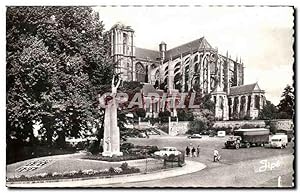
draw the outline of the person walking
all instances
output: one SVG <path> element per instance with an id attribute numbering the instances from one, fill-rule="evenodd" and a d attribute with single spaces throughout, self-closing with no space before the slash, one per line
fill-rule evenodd
<path id="1" fill-rule="evenodd" d="M 214 162 L 219 161 L 220 155 L 219 157 L 219 153 L 215 148 L 214 152 L 213 159 Z"/>
<path id="2" fill-rule="evenodd" d="M 193 146 L 192 151 L 192 157 L 195 157 L 195 154 L 196 150 Z"/>
<path id="3" fill-rule="evenodd" d="M 200 145 L 198 145 L 197 148 L 197 157 L 201 156 L 200 155 Z"/>
<path id="4" fill-rule="evenodd" d="M 186 156 L 188 157 L 190 154 L 190 149 L 187 145 L 186 150 Z"/>

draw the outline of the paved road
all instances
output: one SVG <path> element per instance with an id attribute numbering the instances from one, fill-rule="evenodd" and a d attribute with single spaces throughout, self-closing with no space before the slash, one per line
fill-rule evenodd
<path id="1" fill-rule="evenodd" d="M 227 138 L 215 138 L 205 137 L 201 139 L 188 139 L 184 137 L 153 137 L 149 139 L 142 139 L 134 138 L 127 140 L 130 142 L 141 145 L 152 145 L 154 144 L 160 147 L 167 146 L 175 146 L 180 150 L 184 151 L 185 147 L 191 144 L 196 147 L 200 144 L 201 150 L 200 158 L 186 158 L 189 160 L 198 161 L 207 165 L 207 168 L 201 171 L 192 174 L 169 178 L 161 180 L 135 183 L 122 184 L 121 187 L 157 187 L 161 186 L 168 187 L 209 187 L 224 186 L 228 187 L 232 186 L 237 187 L 251 187 L 255 186 L 274 187 L 278 185 L 277 180 L 279 176 L 282 176 L 281 186 L 292 186 L 293 162 L 293 143 L 289 144 L 288 148 L 284 149 L 276 149 L 260 147 L 253 147 L 249 149 L 243 148 L 238 150 L 230 149 L 224 149 L 224 143 Z M 212 162 L 213 149 L 218 149 L 222 157 L 219 163 Z M 274 168 L 272 169 L 267 169 L 263 172 L 258 172 L 259 168 L 264 169 L 264 160 L 267 160 L 267 164 L 273 164 Z M 119 187 L 119 185 L 115 184 L 113 185 L 104 187 Z"/>
<path id="2" fill-rule="evenodd" d="M 277 180 L 278 176 L 283 176 L 286 178 L 282 178 L 282 186 L 292 186 L 292 182 L 290 176 L 293 172 L 292 166 L 293 164 L 293 157 L 290 155 L 283 155 L 285 156 L 274 157 L 266 159 L 269 163 L 275 163 L 279 161 L 281 165 L 277 168 L 259 171 L 260 168 L 262 168 L 261 159 L 257 159 L 248 161 L 244 161 L 228 165 L 223 163 L 216 163 L 217 167 L 208 168 L 208 167 L 198 172 L 186 175 L 151 181 L 121 184 L 106 185 L 100 187 L 262 187 L 277 187 Z"/>
<path id="3" fill-rule="evenodd" d="M 174 146 L 183 152 L 187 146 L 191 145 L 195 147 L 199 145 L 201 149 L 200 153 L 200 157 L 186 158 L 188 160 L 199 162 L 205 164 L 207 167 L 201 171 L 196 172 L 181 176 L 171 177 L 165 179 L 145 181 L 143 182 L 127 183 L 108 185 L 96 185 L 93 182 L 92 186 L 103 187 L 278 187 L 278 177 L 281 176 L 281 186 L 292 186 L 293 164 L 293 143 L 290 143 L 286 149 L 275 149 L 260 147 L 253 147 L 248 149 L 242 148 L 238 150 L 230 149 L 224 149 L 224 143 L 227 138 L 215 138 L 205 137 L 201 139 L 188 139 L 185 137 L 172 137 L 166 136 L 160 137 L 156 136 L 148 139 L 133 138 L 128 140 L 136 145 L 156 145 L 160 147 L 169 146 Z M 212 162 L 213 149 L 218 149 L 222 157 L 220 162 Z M 97 164 L 97 167 L 103 167 L 103 165 L 96 162 L 90 164 Z M 264 168 L 264 164 L 273 168 Z M 66 159 L 67 157 L 58 157 L 60 159 Z M 78 157 L 80 155 L 76 155 L 73 159 Z"/>

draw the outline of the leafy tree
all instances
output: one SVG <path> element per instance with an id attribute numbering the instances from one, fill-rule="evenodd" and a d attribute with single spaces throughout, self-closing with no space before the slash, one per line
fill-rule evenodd
<path id="1" fill-rule="evenodd" d="M 295 102 L 294 92 L 293 88 L 289 85 L 287 85 L 284 89 L 283 93 L 281 97 L 282 97 L 278 106 L 278 110 L 281 114 L 283 113 L 287 115 L 288 116 L 284 118 L 291 118 L 293 117 L 294 109 L 294 100 Z"/>
<path id="2" fill-rule="evenodd" d="M 269 120 L 272 119 L 276 119 L 277 117 L 278 110 L 275 105 L 270 102 L 271 101 L 266 100 L 266 103 L 264 107 L 259 113 L 259 119 Z"/>
<path id="3" fill-rule="evenodd" d="M 208 126 L 206 122 L 202 120 L 198 119 L 195 120 L 188 123 L 190 124 L 188 125 L 189 129 L 187 132 L 187 134 L 200 134 L 202 131 L 207 130 L 208 130 Z"/>
<path id="4" fill-rule="evenodd" d="M 142 108 L 138 108 L 140 109 L 137 109 L 136 113 L 137 117 L 142 117 L 143 119 L 146 115 L 146 111 Z"/>
<path id="5" fill-rule="evenodd" d="M 194 118 L 193 113 L 190 111 L 183 109 L 178 109 L 177 112 L 177 116 L 179 121 L 192 121 Z"/>
<path id="6" fill-rule="evenodd" d="M 167 110 L 159 112 L 158 116 L 161 122 L 168 122 L 169 120 L 170 115 L 171 117 L 171 112 Z"/>
<path id="7" fill-rule="evenodd" d="M 54 136 L 58 134 L 77 137 L 87 132 L 93 127 L 97 126 L 103 115 L 97 107 L 97 93 L 103 89 L 103 85 L 110 84 L 113 66 L 109 56 L 109 44 L 108 35 L 104 31 L 104 27 L 98 15 L 89 7 L 7 7 L 7 31 L 6 35 L 7 43 L 7 119 L 8 139 L 12 137 L 24 141 L 33 136 L 32 126 L 34 121 L 42 121 L 41 133 L 46 135 L 48 145 L 52 146 Z"/>
<path id="8" fill-rule="evenodd" d="M 212 100 L 211 99 L 211 95 L 203 95 L 197 94 L 195 98 L 195 104 L 197 104 L 201 107 L 199 109 L 195 109 L 193 113 L 194 119 L 195 120 L 191 122 L 189 128 L 188 133 L 198 133 L 204 130 L 211 129 L 214 124 L 215 120 L 214 109 L 214 104 Z"/>

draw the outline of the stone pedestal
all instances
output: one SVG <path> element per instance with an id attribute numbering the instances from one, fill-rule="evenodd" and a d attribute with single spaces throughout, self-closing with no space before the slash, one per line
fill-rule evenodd
<path id="1" fill-rule="evenodd" d="M 104 127 L 104 136 L 103 151 L 102 155 L 105 156 L 111 156 L 109 157 L 116 156 L 122 156 L 123 154 L 120 150 L 120 133 L 119 128 L 117 125 L 117 105 L 115 100 L 113 97 L 113 99 L 107 102 L 107 107 L 105 108 Z"/>

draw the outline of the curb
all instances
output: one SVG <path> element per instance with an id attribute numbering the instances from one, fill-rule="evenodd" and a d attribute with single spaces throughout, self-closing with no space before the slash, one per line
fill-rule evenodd
<path id="1" fill-rule="evenodd" d="M 101 178 L 97 178 L 89 179 L 85 178 L 67 179 L 51 181 L 43 181 L 17 182 L 7 182 L 5 186 L 12 188 L 21 188 L 25 187 L 29 188 L 48 187 L 48 188 L 53 187 L 87 187 L 103 185 L 114 184 L 118 184 L 136 182 L 155 180 L 178 176 L 196 172 L 203 169 L 207 166 L 199 162 L 191 161 L 186 161 L 186 165 L 182 167 L 173 169 L 162 170 L 144 174 L 145 173 L 141 173 L 129 175 L 120 175 L 115 177 Z M 192 165 L 194 167 L 188 167 Z"/>

